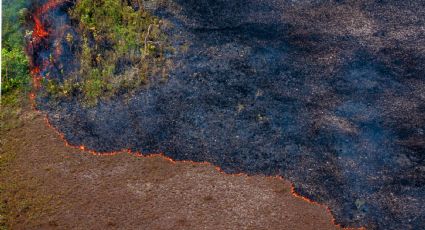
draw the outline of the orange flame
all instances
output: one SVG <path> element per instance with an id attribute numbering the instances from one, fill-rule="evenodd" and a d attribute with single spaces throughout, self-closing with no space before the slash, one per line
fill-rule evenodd
<path id="1" fill-rule="evenodd" d="M 37 8 L 33 15 L 34 24 L 32 36 L 32 42 L 36 44 L 38 44 L 41 40 L 49 35 L 49 33 L 45 28 L 41 19 L 43 15 L 49 11 L 50 10 L 56 7 L 65 2 L 69 2 L 69 0 L 50 0 L 47 2 L 39 8 Z M 42 77 L 40 74 L 40 67 L 38 66 L 32 66 L 31 74 L 33 81 L 33 85 L 35 90 L 40 88 L 41 84 Z M 46 67 L 49 63 L 43 63 Z M 35 92 L 33 97 L 35 98 Z"/>
<path id="2" fill-rule="evenodd" d="M 33 85 L 35 89 L 36 89 L 40 88 L 42 77 L 40 75 L 40 71 L 39 67 L 34 67 L 31 71 L 31 73 L 33 81 Z"/>
<path id="3" fill-rule="evenodd" d="M 44 28 L 42 24 L 40 19 L 36 16 L 34 16 L 34 20 L 35 24 L 34 26 L 33 33 L 34 36 L 39 38 L 43 38 L 49 35 L 49 34 Z"/>
<path id="4" fill-rule="evenodd" d="M 66 146 L 86 152 L 96 156 L 112 156 L 125 153 L 129 154 L 135 157 L 151 158 L 160 157 L 174 164 L 179 162 L 202 165 L 212 165 L 219 173 L 224 174 L 227 176 L 241 176 L 248 177 L 250 176 L 244 173 L 232 174 L 227 174 L 219 167 L 213 165 L 209 162 L 196 162 L 188 160 L 175 161 L 171 158 L 166 156 L 162 153 L 148 153 L 134 152 L 128 149 L 124 149 L 120 151 L 106 152 L 99 152 L 91 150 L 84 146 L 76 146 L 72 145 L 66 140 L 65 135 L 52 125 L 48 119 L 46 114 L 44 118 L 47 126 L 53 130 L 60 138 Z M 35 24 L 34 26 L 33 37 L 38 38 L 44 38 L 50 34 L 45 29 L 40 19 L 43 14 L 56 7 L 60 4 L 70 0 L 50 0 L 45 4 L 36 10 L 35 14 L 33 16 Z M 329 207 L 302 196 L 295 191 L 293 182 L 291 185 L 291 193 L 293 196 L 311 204 L 320 206 L 325 208 L 328 213 L 333 217 L 332 213 Z M 39 67 L 33 67 L 31 74 L 33 76 L 34 86 L 35 90 L 39 88 L 41 79 Z M 35 99 L 37 94 L 33 91 L 29 96 L 33 110 L 38 113 L 43 114 L 42 112 L 37 109 Z M 343 229 L 355 229 L 353 228 L 344 228 L 333 218 L 332 223 L 337 227 Z M 278 178 L 284 182 L 284 178 L 280 176 L 268 176 L 265 178 L 272 179 Z M 363 230 L 367 228 L 358 228 L 356 229 Z"/>
<path id="5" fill-rule="evenodd" d="M 34 23 L 33 33 L 33 37 L 38 38 L 43 38 L 49 35 L 49 34 L 45 29 L 43 23 L 42 25 L 41 17 L 46 13 L 52 9 L 55 8 L 61 4 L 65 2 L 71 2 L 68 0 L 50 0 L 47 2 L 39 8 L 37 9 L 33 15 Z"/>
<path id="6" fill-rule="evenodd" d="M 65 2 L 72 2 L 69 0 L 50 0 L 44 4 L 39 8 L 36 10 L 36 14 L 39 15 L 41 15 L 49 11 L 54 8 L 55 8 L 59 5 Z"/>
<path id="7" fill-rule="evenodd" d="M 109 156 L 113 156 L 121 154 L 127 154 L 131 155 L 135 157 L 146 158 L 152 158 L 159 157 L 164 159 L 173 164 L 182 163 L 187 163 L 197 165 L 202 165 L 213 166 L 218 172 L 227 176 L 238 176 L 249 177 L 251 176 L 245 173 L 229 174 L 223 171 L 220 167 L 216 166 L 209 162 L 205 161 L 201 162 L 197 162 L 189 160 L 181 160 L 177 161 L 169 157 L 164 155 L 164 153 L 149 153 L 135 152 L 129 149 L 123 149 L 119 151 L 105 152 L 99 152 L 89 149 L 83 145 L 78 146 L 72 145 L 66 140 L 65 135 L 52 125 L 48 119 L 47 115 L 45 115 L 44 119 L 47 126 L 53 130 L 60 138 L 64 142 L 65 146 L 72 148 L 77 149 L 84 152 L 89 153 L 95 156 L 103 156 L 101 157 Z M 325 209 L 328 214 L 332 217 L 331 221 L 333 225 L 341 229 L 346 230 L 355 230 L 353 229 L 362 230 L 366 230 L 365 227 L 356 228 L 344 227 L 336 221 L 331 210 L 328 206 L 319 203 L 310 199 L 299 194 L 295 191 L 295 187 L 293 183 L 291 183 L 291 194 L 295 197 L 313 205 L 319 206 Z M 270 179 L 278 179 L 282 181 L 287 181 L 281 176 L 265 176 L 265 178 Z M 43 113 L 38 110 L 33 106 L 36 112 Z M 32 104 L 35 105 L 35 103 Z"/>

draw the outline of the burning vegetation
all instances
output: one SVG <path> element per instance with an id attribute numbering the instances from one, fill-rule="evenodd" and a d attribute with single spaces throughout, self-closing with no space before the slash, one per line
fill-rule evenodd
<path id="1" fill-rule="evenodd" d="M 100 1 L 45 1 L 32 7 L 31 21 L 34 25 L 31 35 L 27 36 L 34 85 L 38 92 L 37 106 L 47 113 L 49 121 L 70 144 L 100 154 L 126 149 L 132 152 L 162 153 L 171 159 L 213 163 L 226 172 L 284 176 L 295 183 L 294 192 L 329 206 L 339 224 L 383 230 L 387 226 L 403 229 L 418 228 L 425 225 L 425 171 L 424 162 L 425 116 L 423 71 L 425 64 L 423 28 L 425 9 L 418 1 L 290 1 L 219 1 L 173 0 L 178 7 L 160 9 L 161 21 L 139 7 L 130 7 L 127 1 L 106 0 Z M 170 71 L 170 80 L 161 85 L 154 84 L 167 77 L 169 63 L 167 57 L 173 51 L 163 33 L 164 20 L 169 20 L 177 28 L 172 32 L 192 42 L 186 53 L 173 56 L 175 68 Z M 117 97 L 107 103 L 97 103 L 103 99 L 125 94 L 132 98 Z"/>
<path id="2" fill-rule="evenodd" d="M 165 56 L 173 52 L 167 44 L 167 38 L 161 30 L 162 22 L 143 9 L 123 1 L 109 0 L 98 1 L 82 0 L 78 1 L 50 0 L 39 6 L 32 15 L 34 25 L 32 35 L 28 42 L 30 54 L 32 59 L 34 85 L 43 87 L 41 96 L 55 99 L 51 101 L 78 99 L 86 106 L 93 106 L 101 99 L 106 99 L 116 95 L 128 94 L 148 84 L 156 76 L 160 81 L 167 78 L 167 64 Z"/>

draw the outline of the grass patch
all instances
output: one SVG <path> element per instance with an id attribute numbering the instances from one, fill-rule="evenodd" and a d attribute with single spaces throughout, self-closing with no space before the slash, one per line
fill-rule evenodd
<path id="1" fill-rule="evenodd" d="M 29 99 L 26 99 L 26 92 L 21 89 L 16 89 L 2 96 L 1 100 L 0 119 L 0 137 L 6 135 L 6 132 L 10 130 L 21 126 L 23 124 L 19 118 L 22 112 L 22 105 Z"/>
<path id="2" fill-rule="evenodd" d="M 128 94 L 148 84 L 154 75 L 163 79 L 167 78 L 167 70 L 171 65 L 170 61 L 166 60 L 165 55 L 174 51 L 170 46 L 166 36 L 161 29 L 163 22 L 143 9 L 135 10 L 126 4 L 126 1 L 106 0 L 95 1 L 87 0 L 80 0 L 70 12 L 71 17 L 78 22 L 81 35 L 80 44 L 81 49 L 75 54 L 80 62 L 80 68 L 72 73 L 66 73 L 65 81 L 45 80 L 44 84 L 47 95 L 52 98 L 60 98 L 65 100 L 71 96 L 77 96 L 84 106 L 95 106 L 100 99 L 107 99 L 118 94 Z M 72 36 L 66 39 L 70 44 L 77 41 Z"/>
<path id="3" fill-rule="evenodd" d="M 29 154 L 19 152 L 19 146 L 23 144 L 21 139 L 11 136 L 13 129 L 23 129 L 25 124 L 22 116 L 26 115 L 23 108 L 28 105 L 28 100 L 25 96 L 25 93 L 19 90 L 15 90 L 3 96 L 0 114 L 0 137 L 1 135 L 0 145 L 0 230 L 23 228 L 36 228 L 35 224 L 40 223 L 47 218 L 50 212 L 53 211 L 54 197 L 42 191 L 43 182 L 30 176 L 23 171 L 18 162 L 19 154 Z"/>
<path id="4" fill-rule="evenodd" d="M 35 227 L 33 226 L 29 226 L 29 223 L 39 223 L 41 219 L 46 218 L 53 209 L 51 205 L 54 196 L 40 193 L 37 189 L 43 184 L 40 180 L 23 178 L 18 175 L 14 175 L 8 171 L 6 166 L 5 171 L 1 172 L 1 176 L 7 176 L 8 178 L 6 181 L 0 184 L 0 198 L 1 202 L 0 207 L 0 229 L 13 229 L 17 226 Z"/>

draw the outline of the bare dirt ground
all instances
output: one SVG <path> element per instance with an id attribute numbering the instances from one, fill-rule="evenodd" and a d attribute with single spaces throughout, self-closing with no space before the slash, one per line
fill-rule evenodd
<path id="1" fill-rule="evenodd" d="M 292 195 L 290 183 L 276 178 L 268 178 L 260 176 L 227 175 L 219 172 L 211 165 L 182 162 L 173 163 L 160 156 L 150 157 L 137 157 L 124 153 L 113 156 L 95 156 L 77 149 L 66 147 L 58 135 L 46 125 L 43 116 L 26 105 L 18 107 L 2 107 L 0 177 L 1 204 L 0 209 L 0 229 L 232 229 L 335 229 L 331 214 L 322 206 L 314 205 Z"/>

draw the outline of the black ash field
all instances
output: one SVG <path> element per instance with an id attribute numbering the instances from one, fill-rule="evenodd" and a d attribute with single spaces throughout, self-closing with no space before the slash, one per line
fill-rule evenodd
<path id="1" fill-rule="evenodd" d="M 169 25 L 164 30 L 176 51 L 166 57 L 174 62 L 166 80 L 152 80 L 149 85 L 129 94 L 122 93 L 107 100 L 101 100 L 94 106 L 86 106 L 76 99 L 56 100 L 40 95 L 37 99 L 37 107 L 47 113 L 50 121 L 71 144 L 102 152 L 130 149 L 144 153 L 162 153 L 176 160 L 208 161 L 230 173 L 244 172 L 249 174 L 280 175 L 294 182 L 297 190 L 302 195 L 329 206 L 337 221 L 344 226 L 357 227 L 363 226 L 369 229 L 419 229 L 425 227 L 425 65 L 425 1 L 383 1 L 231 0 L 174 0 L 160 2 L 150 1 L 147 9 Z M 48 25 L 50 32 L 67 23 L 67 29 L 77 37 L 78 32 L 65 11 L 73 4 L 65 5 L 47 11 L 42 20 L 54 15 L 58 19 Z M 35 65 L 42 65 L 64 38 L 59 34 L 45 38 L 44 45 L 32 49 Z M 80 66 L 71 51 L 57 58 L 48 71 L 66 77 L 66 72 Z"/>

